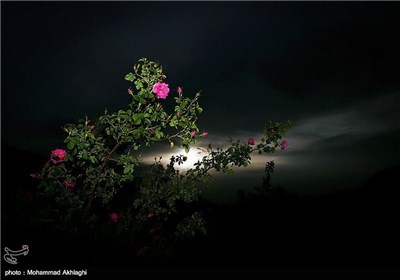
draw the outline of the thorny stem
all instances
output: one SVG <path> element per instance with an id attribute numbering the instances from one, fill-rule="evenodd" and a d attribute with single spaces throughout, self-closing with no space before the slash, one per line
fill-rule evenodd
<path id="1" fill-rule="evenodd" d="M 58 179 L 57 181 L 58 185 L 59 183 L 62 189 L 63 189 L 66 196 L 71 207 L 73 206 L 70 196 L 65 187 Z"/>
<path id="2" fill-rule="evenodd" d="M 170 142 L 170 139 L 177 137 L 181 135 L 182 131 L 179 132 L 173 135 L 167 137 L 167 138 Z"/>
<path id="3" fill-rule="evenodd" d="M 91 189 L 89 193 L 89 199 L 85 212 L 84 217 L 86 217 L 91 207 L 94 198 L 93 194 L 100 180 L 100 176 L 98 176 L 95 182 L 92 184 Z M 110 159 L 113 154 L 116 150 L 122 143 L 122 141 L 117 141 L 116 145 L 113 148 L 109 153 L 104 159 L 102 164 L 99 168 L 98 172 L 101 173 Z"/>

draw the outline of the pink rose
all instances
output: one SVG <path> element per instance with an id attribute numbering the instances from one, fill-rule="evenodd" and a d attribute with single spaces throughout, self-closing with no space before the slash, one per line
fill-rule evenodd
<path id="1" fill-rule="evenodd" d="M 66 151 L 62 149 L 56 149 L 51 152 L 51 159 L 52 163 L 56 164 L 62 162 L 64 159 L 66 155 Z"/>
<path id="2" fill-rule="evenodd" d="M 288 141 L 287 140 L 283 140 L 280 145 L 281 146 L 281 150 L 285 150 L 288 146 Z"/>
<path id="3" fill-rule="evenodd" d="M 112 213 L 110 214 L 109 215 L 109 219 L 110 217 L 111 221 L 115 223 L 116 222 L 123 216 L 116 213 Z"/>
<path id="4" fill-rule="evenodd" d="M 63 184 L 68 188 L 72 189 L 73 188 L 76 186 L 76 183 L 71 181 L 65 180 L 64 180 Z"/>
<path id="5" fill-rule="evenodd" d="M 150 130 L 149 134 L 150 136 L 154 136 L 155 134 L 156 133 L 152 130 Z"/>
<path id="6" fill-rule="evenodd" d="M 29 174 L 29 176 L 35 179 L 39 177 L 38 174 L 34 173 L 30 173 L 32 174 Z"/>
<path id="7" fill-rule="evenodd" d="M 196 131 L 193 131 L 190 133 L 191 137 L 195 137 L 196 133 Z"/>
<path id="8" fill-rule="evenodd" d="M 253 138 L 249 138 L 248 143 L 250 145 L 254 145 L 255 143 Z"/>
<path id="9" fill-rule="evenodd" d="M 204 132 L 200 135 L 204 137 L 208 135 L 208 132 Z"/>
<path id="10" fill-rule="evenodd" d="M 153 87 L 153 93 L 155 93 L 157 98 L 160 99 L 166 99 L 168 95 L 169 91 L 168 84 L 164 83 L 157 82 Z"/>
<path id="11" fill-rule="evenodd" d="M 182 93 L 182 88 L 179 86 L 178 85 L 177 91 L 180 96 Z"/>
<path id="12" fill-rule="evenodd" d="M 151 219 L 154 215 L 154 213 L 148 213 L 147 216 L 148 219 Z"/>
<path id="13" fill-rule="evenodd" d="M 133 95 L 133 92 L 131 88 L 127 88 L 129 89 L 127 90 L 129 95 Z"/>

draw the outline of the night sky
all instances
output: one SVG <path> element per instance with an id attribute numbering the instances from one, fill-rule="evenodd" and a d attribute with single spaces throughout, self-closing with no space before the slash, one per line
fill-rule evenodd
<path id="1" fill-rule="evenodd" d="M 238 188 L 250 188 L 261 183 L 265 161 L 275 159 L 276 169 L 271 183 L 280 185 L 292 192 L 303 194 L 318 194 L 357 187 L 378 171 L 399 164 L 400 120 L 399 110 L 400 100 L 400 2 L 136 2 L 1 2 L 2 48 L 1 58 L 2 132 L 2 145 L 47 156 L 52 149 L 62 146 L 63 134 L 61 127 L 87 115 L 93 119 L 103 113 L 104 109 L 115 110 L 125 106 L 130 99 L 126 89 L 131 85 L 123 79 L 140 57 L 145 57 L 162 63 L 173 96 L 177 86 L 182 86 L 185 95 L 193 96 L 199 89 L 204 93 L 200 101 L 204 111 L 199 120 L 199 127 L 210 132 L 207 140 L 199 143 L 198 147 L 206 146 L 209 142 L 224 148 L 229 137 L 246 141 L 250 136 L 259 141 L 264 122 L 290 120 L 294 125 L 285 139 L 289 141 L 288 149 L 269 156 L 255 157 L 251 167 L 238 170 L 234 176 L 216 177 L 216 188 L 211 197 L 224 201 L 233 198 Z M 172 151 L 167 144 L 160 144 L 144 154 L 144 162 L 150 162 L 154 156 L 167 156 L 180 150 Z"/>

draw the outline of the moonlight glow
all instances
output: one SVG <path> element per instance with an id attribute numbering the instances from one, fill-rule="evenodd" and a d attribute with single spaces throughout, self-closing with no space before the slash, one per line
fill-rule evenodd
<path id="1" fill-rule="evenodd" d="M 189 152 L 190 153 L 186 153 L 185 150 L 181 150 L 178 154 L 172 154 L 168 157 L 170 157 L 173 155 L 178 155 L 180 154 L 184 156 L 184 163 L 179 166 L 175 166 L 179 169 L 188 169 L 194 166 L 195 163 L 202 160 L 203 157 L 207 155 L 207 153 L 200 148 L 192 147 Z"/>
<path id="2" fill-rule="evenodd" d="M 203 157 L 208 155 L 206 148 L 192 147 L 187 154 L 184 149 L 173 149 L 173 151 L 166 151 L 159 153 L 157 157 L 159 156 L 163 157 L 161 161 L 163 165 L 168 165 L 169 161 L 172 156 L 177 156 L 181 155 L 184 157 L 184 161 L 182 165 L 175 164 L 175 168 L 179 170 L 187 170 L 194 167 L 194 164 L 198 162 L 199 160 L 202 161 Z M 150 155 L 146 153 L 146 155 L 142 156 L 142 162 L 146 164 L 154 164 L 154 155 Z"/>

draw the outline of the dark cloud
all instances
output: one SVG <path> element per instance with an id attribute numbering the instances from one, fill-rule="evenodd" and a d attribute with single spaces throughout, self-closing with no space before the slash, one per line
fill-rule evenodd
<path id="1" fill-rule="evenodd" d="M 279 151 L 273 155 L 254 156 L 251 167 L 236 169 L 236 174 L 232 176 L 218 174 L 214 183 L 216 187 L 206 191 L 210 196 L 226 202 L 233 201 L 236 197 L 237 189 L 250 189 L 261 184 L 265 162 L 274 160 L 276 164 L 275 172 L 272 178 L 273 183 L 282 185 L 291 192 L 310 193 L 327 193 L 360 187 L 377 170 L 394 166 L 398 163 L 399 146 L 397 144 L 400 140 L 400 124 L 396 121 L 400 115 L 398 108 L 400 93 L 398 92 L 359 101 L 357 105 L 351 105 L 318 115 L 299 120 L 293 126 L 286 138 L 289 142 L 289 147 L 285 152 Z M 248 134 L 254 136 L 258 140 L 262 136 L 258 131 L 249 129 L 234 132 L 232 137 L 245 141 Z M 219 143 L 223 143 L 224 138 L 221 134 Z M 212 142 L 219 138 L 214 136 Z"/>
<path id="2" fill-rule="evenodd" d="M 400 24 L 397 18 L 399 7 L 398 2 L 388 11 L 386 6 L 377 4 L 373 5 L 363 5 L 363 9 L 353 9 L 345 19 L 339 20 L 330 19 L 336 24 L 310 32 L 305 32 L 300 40 L 290 46 L 284 58 L 272 58 L 256 63 L 257 73 L 273 87 L 293 97 L 302 98 L 310 95 L 321 94 L 335 95 L 341 98 L 349 95 L 354 96 L 369 96 L 398 89 L 400 85 L 398 79 L 400 72 L 398 66 L 400 59 L 398 52 L 400 45 L 397 35 L 400 31 Z M 345 102 L 350 101 L 346 97 Z"/>

